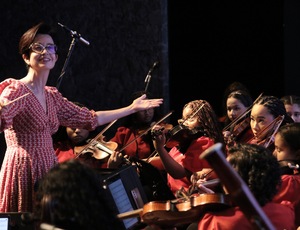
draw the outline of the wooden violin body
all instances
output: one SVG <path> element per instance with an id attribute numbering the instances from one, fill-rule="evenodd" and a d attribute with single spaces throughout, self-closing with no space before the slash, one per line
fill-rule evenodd
<path id="1" fill-rule="evenodd" d="M 90 142 L 83 146 L 76 146 L 74 149 L 75 155 L 78 156 L 89 153 L 93 157 L 96 159 L 101 160 L 105 159 L 108 157 L 117 149 L 118 145 L 116 142 L 111 142 L 113 141 L 106 142 L 103 140 L 104 138 L 102 135 L 101 138 L 97 140 L 91 140 Z"/>
<path id="2" fill-rule="evenodd" d="M 234 126 L 232 131 L 223 131 L 224 139 L 225 142 L 227 146 L 232 146 L 236 144 L 237 143 L 246 143 L 250 140 L 253 139 L 254 136 L 250 126 L 250 118 L 246 118 L 246 119 L 242 121 Z"/>
<path id="3" fill-rule="evenodd" d="M 178 226 L 196 221 L 200 219 L 207 211 L 216 211 L 225 209 L 231 207 L 231 202 L 228 196 L 224 194 L 218 193 L 212 194 L 194 194 L 187 198 L 181 198 L 176 200 L 160 201 L 152 201 L 145 204 L 143 208 L 132 212 L 128 213 L 127 217 L 123 214 L 118 217 L 122 219 L 132 217 L 132 213 L 138 214 L 140 217 L 142 222 L 151 225 L 157 225 L 163 227 L 171 227 Z"/>
<path id="4" fill-rule="evenodd" d="M 234 145 L 236 141 L 241 142 L 247 142 L 251 139 L 253 138 L 253 134 L 251 130 L 250 123 L 250 119 L 249 112 L 250 114 L 252 108 L 256 101 L 258 101 L 262 96 L 262 94 L 260 94 L 257 99 L 253 102 L 251 106 L 250 106 L 241 114 L 227 125 L 222 131 L 224 136 L 225 142 L 228 146 Z"/>
<path id="5" fill-rule="evenodd" d="M 263 146 L 267 148 L 274 143 L 274 139 L 275 135 L 276 134 L 284 119 L 284 115 L 280 115 L 277 117 L 268 125 L 262 130 L 260 132 L 257 136 L 252 138 L 248 143 L 253 144 L 255 144 Z"/>

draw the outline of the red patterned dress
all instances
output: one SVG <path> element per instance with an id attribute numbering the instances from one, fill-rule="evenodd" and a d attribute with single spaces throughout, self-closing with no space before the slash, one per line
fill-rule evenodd
<path id="1" fill-rule="evenodd" d="M 28 93 L 30 94 L 9 105 L 2 111 L 0 131 L 4 131 L 7 147 L 0 174 L 0 212 L 33 212 L 34 193 L 36 184 L 48 171 L 53 166 L 58 163 L 53 147 L 52 136 L 58 129 L 59 125 L 73 127 L 84 128 L 90 130 L 96 129 L 97 124 L 97 120 L 95 112 L 86 108 L 81 108 L 69 101 L 60 94 L 56 88 L 47 86 L 45 88 L 45 94 L 47 107 L 47 111 L 45 111 L 35 96 L 25 84 L 17 80 L 10 78 L 0 83 L 0 99 L 6 103 Z"/>

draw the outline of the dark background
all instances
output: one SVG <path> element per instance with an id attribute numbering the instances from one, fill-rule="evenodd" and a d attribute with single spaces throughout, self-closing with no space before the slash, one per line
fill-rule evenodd
<path id="1" fill-rule="evenodd" d="M 78 32 L 91 43 L 89 47 L 80 42 L 76 42 L 59 90 L 69 99 L 83 103 L 91 109 L 101 110 L 118 108 L 129 104 L 131 93 L 145 88 L 144 80 L 150 68 L 156 60 L 160 65 L 152 72 L 148 90 L 156 97 L 164 97 L 164 105 L 159 109 L 165 114 L 171 110 L 175 110 L 169 121 L 175 125 L 176 120 L 181 117 L 181 111 L 184 104 L 191 100 L 206 99 L 212 104 L 217 114 L 222 115 L 222 99 L 225 88 L 235 80 L 246 84 L 254 99 L 261 93 L 274 95 L 280 97 L 287 94 L 299 94 L 299 70 L 300 53 L 299 41 L 300 3 L 296 0 L 283 1 L 275 0 L 270 2 L 236 1 L 179 1 L 157 0 L 134 0 L 118 1 L 114 0 L 64 1 L 17 0 L 2 2 L 0 10 L 0 81 L 9 77 L 21 78 L 27 74 L 22 58 L 18 53 L 18 41 L 22 34 L 30 27 L 43 20 L 56 26 L 59 37 L 59 60 L 55 68 L 51 73 L 48 84 L 55 86 L 60 75 L 72 42 L 72 36 L 56 24 L 59 22 Z M 105 135 L 109 137 L 113 134 L 118 122 Z"/>

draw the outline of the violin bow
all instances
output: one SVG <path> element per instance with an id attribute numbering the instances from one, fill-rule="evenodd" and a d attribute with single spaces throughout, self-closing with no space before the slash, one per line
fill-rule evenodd
<path id="1" fill-rule="evenodd" d="M 234 202 L 238 205 L 244 214 L 251 223 L 254 229 L 261 230 L 275 230 L 274 226 L 265 213 L 252 193 L 247 185 L 240 176 L 233 168 L 226 159 L 225 155 L 222 151 L 222 143 L 217 143 L 206 150 L 200 155 L 199 159 L 206 159 L 210 163 L 212 167 L 215 171 L 223 185 L 225 186 Z"/>
<path id="2" fill-rule="evenodd" d="M 103 130 L 92 139 L 90 141 L 76 156 L 75 159 L 77 158 L 85 151 L 99 138 L 103 135 L 103 133 L 107 131 L 117 120 L 118 119 L 114 120 L 107 125 Z M 102 149 L 102 150 L 110 154 L 111 154 L 111 149 L 107 148 L 109 147 L 103 146 L 101 147 L 105 149 Z"/>
<path id="3" fill-rule="evenodd" d="M 268 147 L 281 124 L 284 119 L 284 115 L 280 115 L 276 118 L 260 131 L 256 137 L 251 138 L 248 142 L 248 143 L 252 143 L 253 140 L 258 139 L 257 144 L 262 145 L 265 147 Z M 273 132 L 271 136 L 270 134 L 269 140 L 266 142 L 262 142 L 261 138 L 260 137 L 267 134 L 271 129 L 275 127 L 276 124 L 277 126 Z M 275 123 L 280 122 L 277 124 Z M 264 139 L 267 140 L 267 138 Z"/>
<path id="4" fill-rule="evenodd" d="M 237 123 L 248 114 L 251 110 L 253 106 L 263 95 L 263 93 L 261 93 L 252 104 L 251 107 L 250 105 L 248 109 L 247 107 L 247 110 L 239 116 L 224 128 L 223 131 L 226 131 Z"/>
<path id="5" fill-rule="evenodd" d="M 8 106 L 8 105 L 13 103 L 19 100 L 24 97 L 28 96 L 30 93 L 27 93 L 23 95 L 8 102 L 3 104 L 2 107 L 2 108 Z"/>
<path id="6" fill-rule="evenodd" d="M 151 158 L 155 157 L 159 154 L 158 153 L 155 149 L 148 157 L 145 161 L 148 163 L 149 163 Z"/>
<path id="7" fill-rule="evenodd" d="M 187 120 L 194 117 L 203 107 L 205 104 L 205 102 L 202 102 L 201 106 L 199 106 L 199 107 L 194 113 L 183 120 L 181 121 L 181 125 L 182 124 Z"/>
<path id="8" fill-rule="evenodd" d="M 278 116 L 275 120 L 275 123 L 273 127 L 273 129 L 275 125 L 276 126 L 272 134 L 269 138 L 268 142 L 264 144 L 264 147 L 268 147 L 272 141 L 273 143 L 274 141 L 274 137 L 283 121 L 285 116 L 283 114 L 282 116 Z"/>
<path id="9" fill-rule="evenodd" d="M 120 149 L 119 152 L 121 152 L 131 144 L 139 138 L 144 135 L 149 131 L 156 125 L 162 122 L 163 121 L 173 113 L 173 111 L 170 112 L 163 117 L 158 121 L 152 125 L 142 133 L 135 138 Z"/>

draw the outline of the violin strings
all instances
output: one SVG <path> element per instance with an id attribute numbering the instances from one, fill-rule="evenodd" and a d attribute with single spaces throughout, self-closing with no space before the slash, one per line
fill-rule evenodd
<path id="1" fill-rule="evenodd" d="M 187 120 L 194 117 L 203 107 L 205 104 L 205 102 L 203 102 L 201 106 L 196 110 L 195 109 L 195 113 L 194 111 L 193 114 L 187 117 L 181 121 L 181 125 L 182 124 Z"/>
<path id="2" fill-rule="evenodd" d="M 110 128 L 117 120 L 118 119 L 114 120 L 107 125 L 97 136 L 90 140 L 90 142 L 76 155 L 75 159 L 76 159 L 85 151 L 102 136 L 104 132 L 108 130 L 108 128 Z M 106 151 L 103 149 L 101 149 L 109 154 L 111 154 L 110 152 Z"/>
<path id="3" fill-rule="evenodd" d="M 214 171 L 214 169 L 211 169 L 210 171 L 202 175 L 200 179 L 204 179 Z"/>

